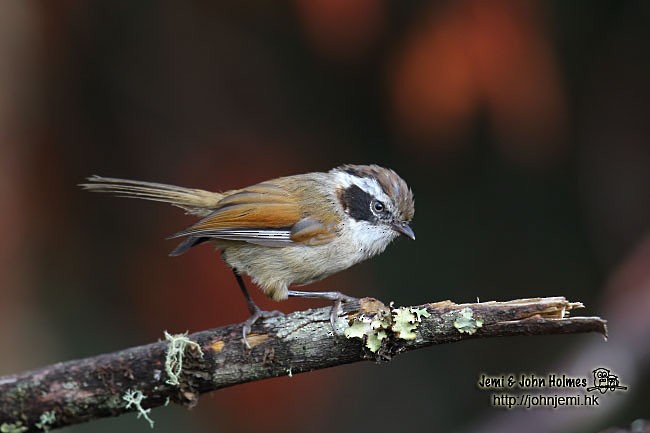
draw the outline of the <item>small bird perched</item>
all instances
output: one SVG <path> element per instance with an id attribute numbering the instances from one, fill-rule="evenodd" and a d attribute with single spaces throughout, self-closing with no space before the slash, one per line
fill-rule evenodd
<path id="1" fill-rule="evenodd" d="M 244 343 L 250 347 L 246 338 L 256 320 L 276 313 L 262 311 L 252 300 L 241 277 L 242 273 L 250 276 L 266 295 L 277 301 L 288 297 L 323 298 L 335 301 L 330 318 L 334 326 L 341 302 L 355 299 L 338 292 L 317 292 L 289 290 L 291 284 L 306 284 L 320 280 L 380 253 L 400 234 L 416 239 L 409 224 L 414 215 L 414 195 L 403 179 L 392 170 L 374 165 L 343 165 L 326 173 L 316 172 L 276 178 L 243 188 L 220 193 L 156 183 L 92 176 L 80 187 L 95 192 L 105 192 L 128 197 L 169 203 L 203 219 L 170 237 L 184 239 L 169 255 L 176 256 L 201 243 L 210 242 L 222 251 L 222 257 L 231 268 L 246 299 L 251 316 L 245 322 L 242 331 Z"/>

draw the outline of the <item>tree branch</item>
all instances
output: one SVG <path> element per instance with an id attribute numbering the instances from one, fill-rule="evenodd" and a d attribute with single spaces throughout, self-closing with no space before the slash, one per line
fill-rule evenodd
<path id="1" fill-rule="evenodd" d="M 329 321 L 330 308 L 300 311 L 259 321 L 249 336 L 250 350 L 241 341 L 241 325 L 235 324 L 195 333 L 184 338 L 177 336 L 170 341 L 163 341 L 84 359 L 64 362 L 15 375 L 0 377 L 0 431 L 42 431 L 137 410 L 146 417 L 146 408 L 161 406 L 170 401 L 188 406 L 196 405 L 200 394 L 229 386 L 271 377 L 295 374 L 365 360 L 386 361 L 399 353 L 432 345 L 483 337 L 597 332 L 606 336 L 606 322 L 598 317 L 566 317 L 569 310 L 584 307 L 579 303 L 571 303 L 561 296 L 498 302 L 457 304 L 447 301 L 394 310 L 371 298 L 343 304 L 344 314 L 337 325 L 339 335 L 334 336 Z M 345 338 L 363 333 L 368 334 L 359 338 Z M 173 371 L 180 372 L 175 381 Z"/>

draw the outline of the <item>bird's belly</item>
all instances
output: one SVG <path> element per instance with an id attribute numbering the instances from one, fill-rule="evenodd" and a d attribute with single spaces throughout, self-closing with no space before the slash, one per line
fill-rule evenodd
<path id="1" fill-rule="evenodd" d="M 343 249 L 334 242 L 324 245 L 314 246 L 298 245 L 286 247 L 272 248 L 246 243 L 229 243 L 219 245 L 223 251 L 223 257 L 228 265 L 250 276 L 254 283 L 258 284 L 266 294 L 276 300 L 286 299 L 288 286 L 292 284 L 305 284 L 316 281 L 343 270 L 362 260 L 362 255 L 352 251 L 347 251 Z"/>

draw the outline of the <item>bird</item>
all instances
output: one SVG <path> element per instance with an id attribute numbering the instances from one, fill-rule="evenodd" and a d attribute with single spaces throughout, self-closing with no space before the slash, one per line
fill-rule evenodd
<path id="1" fill-rule="evenodd" d="M 252 299 L 242 278 L 244 273 L 269 297 L 278 302 L 289 297 L 320 298 L 334 301 L 329 320 L 334 330 L 341 303 L 357 299 L 336 291 L 304 291 L 290 289 L 291 285 L 305 285 L 325 278 L 381 253 L 399 234 L 415 240 L 415 235 L 410 225 L 415 213 L 414 194 L 407 184 L 395 171 L 374 164 L 366 165 L 345 164 L 325 172 L 315 172 L 279 177 L 239 189 L 217 192 L 158 183 L 92 175 L 79 187 L 92 192 L 110 193 L 117 196 L 168 203 L 200 218 L 197 222 L 169 237 L 182 240 L 169 255 L 178 256 L 203 243 L 212 243 L 219 250 L 224 261 L 232 270 L 246 301 L 250 315 L 242 327 L 243 343 L 250 348 L 247 337 L 256 320 L 281 313 L 261 310 Z"/>

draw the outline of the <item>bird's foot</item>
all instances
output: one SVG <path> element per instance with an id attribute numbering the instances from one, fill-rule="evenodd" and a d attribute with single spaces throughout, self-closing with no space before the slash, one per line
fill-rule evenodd
<path id="1" fill-rule="evenodd" d="M 334 301 L 330 314 L 330 324 L 335 335 L 336 333 L 336 322 L 338 318 L 342 302 L 346 302 L 357 301 L 358 299 L 339 292 L 332 291 L 330 292 L 321 292 L 301 291 L 289 290 L 287 294 L 291 297 L 314 298 L 318 298 L 332 300 Z"/>
<path id="2" fill-rule="evenodd" d="M 347 302 L 356 301 L 359 299 L 342 294 L 339 294 L 342 296 L 339 298 L 334 300 L 334 303 L 331 310 L 330 315 L 330 323 L 333 331 L 336 335 L 336 322 L 338 318 L 341 307 L 342 302 Z"/>
<path id="3" fill-rule="evenodd" d="M 261 318 L 265 318 L 276 317 L 283 314 L 281 311 L 274 310 L 272 311 L 265 311 L 260 309 L 257 305 L 253 304 L 255 308 L 251 308 L 251 314 L 249 318 L 245 321 L 242 327 L 242 339 L 245 345 L 248 349 L 252 349 L 248 341 L 247 337 L 251 331 L 253 325 Z"/>

